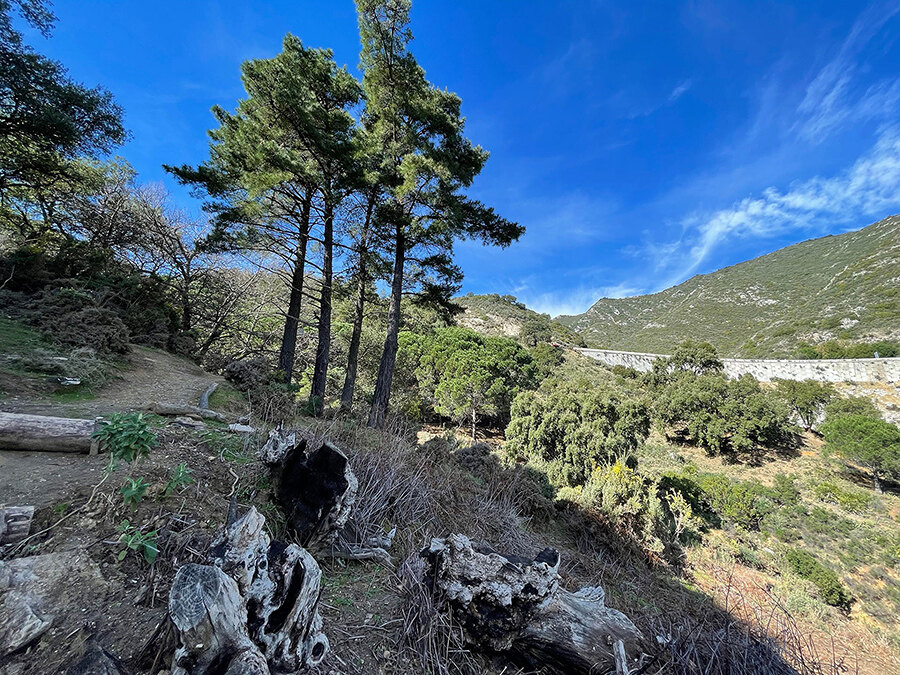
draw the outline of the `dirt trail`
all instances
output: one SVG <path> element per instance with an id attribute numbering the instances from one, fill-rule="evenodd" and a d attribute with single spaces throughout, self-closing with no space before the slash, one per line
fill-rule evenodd
<path id="1" fill-rule="evenodd" d="M 116 412 L 139 411 L 152 401 L 192 405 L 197 405 L 201 395 L 212 382 L 224 382 L 222 378 L 204 371 L 190 360 L 160 351 L 142 347 L 134 347 L 128 358 L 129 365 L 118 373 L 118 377 L 95 393 L 95 397 L 87 401 L 67 402 L 56 401 L 34 393 L 25 382 L 14 390 L 15 394 L 0 402 L 0 411 L 55 416 L 90 418 L 110 415 Z M 0 451 L 0 503 L 31 503 L 39 508 L 55 504 L 65 499 L 75 486 L 85 490 L 98 482 L 107 458 L 57 453 Z"/>
<path id="2" fill-rule="evenodd" d="M 213 382 L 224 382 L 221 377 L 207 373 L 190 360 L 161 351 L 144 347 L 134 347 L 128 358 L 129 366 L 121 371 L 113 381 L 95 393 L 94 398 L 85 401 L 67 402 L 31 396 L 25 390 L 0 401 L 0 411 L 88 418 L 98 416 L 107 416 L 112 413 L 140 410 L 153 401 L 197 406 L 203 391 Z"/>

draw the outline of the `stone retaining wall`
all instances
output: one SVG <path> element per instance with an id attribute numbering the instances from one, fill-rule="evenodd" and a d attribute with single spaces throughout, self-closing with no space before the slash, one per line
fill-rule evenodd
<path id="1" fill-rule="evenodd" d="M 786 360 L 744 359 L 722 359 L 726 374 L 733 378 L 748 373 L 764 383 L 777 378 L 800 380 L 810 379 L 825 382 L 900 382 L 900 358 L 832 359 Z M 645 373 L 651 369 L 653 361 L 668 355 L 619 351 L 576 348 L 578 352 L 611 366 L 620 365 L 633 368 Z"/>

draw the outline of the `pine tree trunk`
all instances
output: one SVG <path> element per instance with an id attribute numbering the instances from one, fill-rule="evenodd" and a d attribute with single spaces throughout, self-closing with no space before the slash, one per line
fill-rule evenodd
<path id="1" fill-rule="evenodd" d="M 292 380 L 294 362 L 305 276 L 305 263 L 308 238 L 312 196 L 309 192 L 303 204 L 301 228 L 301 233 L 298 243 L 291 283 L 289 304 L 280 351 L 278 365 L 283 374 L 284 382 L 289 384 Z"/>
<path id="2" fill-rule="evenodd" d="M 405 240 L 403 235 L 402 226 L 397 225 L 395 255 L 387 332 L 374 392 L 373 400 L 368 423 L 368 427 L 379 428 L 383 427 L 389 403 L 393 372 L 396 360 L 403 284 L 403 272 L 405 257 Z"/>
<path id="3" fill-rule="evenodd" d="M 329 196 L 326 200 L 324 218 L 323 249 L 323 277 L 320 298 L 317 351 L 310 397 L 315 415 L 319 415 L 323 412 L 326 389 L 331 337 L 331 327 L 333 280 L 333 230 L 334 208 Z"/>
<path id="4" fill-rule="evenodd" d="M 356 382 L 359 350 L 364 317 L 367 276 L 367 257 L 368 232 L 375 203 L 375 197 L 370 197 L 367 207 L 366 217 L 360 240 L 359 253 L 359 262 L 357 274 L 357 284 L 353 328 L 348 351 L 348 357 L 345 377 L 341 397 L 341 410 L 346 411 L 351 410 Z"/>

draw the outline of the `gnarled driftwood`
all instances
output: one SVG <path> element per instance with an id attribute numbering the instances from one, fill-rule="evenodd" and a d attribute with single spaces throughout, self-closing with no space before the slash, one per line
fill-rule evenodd
<path id="1" fill-rule="evenodd" d="M 226 529 L 211 546 L 210 565 L 188 564 L 179 569 L 170 593 L 169 612 L 180 638 L 172 666 L 172 675 L 236 675 L 240 673 L 267 675 L 294 673 L 319 663 L 328 651 L 328 640 L 322 632 L 322 619 L 318 612 L 318 603 L 321 572 L 315 560 L 302 547 L 271 541 L 264 531 L 265 518 L 253 508 Z"/>
<path id="2" fill-rule="evenodd" d="M 627 616 L 605 605 L 603 590 L 599 587 L 586 587 L 573 594 L 559 587 L 559 555 L 554 549 L 545 549 L 532 560 L 519 557 L 502 555 L 483 545 L 473 545 L 467 537 L 457 534 L 443 539 L 433 539 L 430 546 L 421 553 L 427 560 L 426 578 L 435 592 L 448 601 L 455 618 L 462 624 L 468 643 L 489 651 L 503 652 L 527 667 L 553 673 L 605 673 L 616 670 L 615 644 L 620 640 L 632 663 L 640 652 L 641 634 Z"/>

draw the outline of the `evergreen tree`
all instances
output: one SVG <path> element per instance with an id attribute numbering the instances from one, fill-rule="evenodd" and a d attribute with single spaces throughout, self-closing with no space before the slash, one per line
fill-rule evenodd
<path id="1" fill-rule="evenodd" d="M 289 294 L 278 364 L 287 382 L 291 382 L 307 265 L 312 265 L 307 254 L 316 219 L 321 225 L 322 258 L 318 324 L 318 344 L 311 396 L 321 410 L 327 374 L 330 332 L 335 218 L 345 197 L 358 183 L 353 160 L 355 122 L 349 111 L 359 100 L 361 89 L 353 76 L 335 64 L 331 50 L 306 48 L 297 37 L 286 35 L 281 53 L 273 58 L 248 61 L 242 65 L 242 81 L 248 95 L 231 114 L 218 106 L 212 110 L 220 126 L 211 132 L 210 160 L 198 167 L 167 167 L 183 182 L 194 185 L 213 198 L 206 207 L 215 213 L 217 230 L 213 238 L 220 246 L 265 252 L 281 260 L 290 273 Z"/>
<path id="2" fill-rule="evenodd" d="M 405 292 L 415 292 L 424 301 L 447 303 L 459 286 L 461 271 L 452 262 L 453 242 L 460 237 L 474 237 L 491 244 L 507 245 L 522 235 L 523 228 L 498 216 L 493 210 L 465 197 L 463 193 L 483 167 L 488 154 L 465 138 L 459 98 L 455 94 L 437 89 L 426 80 L 424 71 L 410 52 L 409 0 L 356 0 L 361 40 L 361 65 L 366 103 L 363 120 L 387 197 L 378 209 L 379 237 L 393 254 L 388 324 L 368 425 L 381 428 L 388 408 L 401 324 L 401 298 Z"/>
<path id="3" fill-rule="evenodd" d="M 89 88 L 71 80 L 62 65 L 37 53 L 23 42 L 22 36 L 12 25 L 11 11 L 14 7 L 33 26 L 48 35 L 54 19 L 46 3 L 39 0 L 0 1 L 0 223 L 25 242 L 34 242 L 53 230 L 65 236 L 71 236 L 60 206 L 61 201 L 89 192 L 103 172 L 91 163 L 124 141 L 127 135 L 122 124 L 122 113 L 109 92 L 99 87 Z"/>

